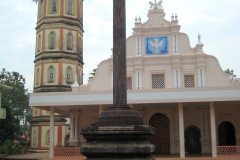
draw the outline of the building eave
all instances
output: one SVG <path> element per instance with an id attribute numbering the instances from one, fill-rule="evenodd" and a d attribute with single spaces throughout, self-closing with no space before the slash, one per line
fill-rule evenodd
<path id="1" fill-rule="evenodd" d="M 188 88 L 169 89 L 147 90 L 134 90 L 128 91 L 128 104 L 141 104 L 164 103 L 192 102 L 209 102 L 216 101 L 214 102 L 229 101 L 240 101 L 240 86 L 232 86 L 228 87 L 222 87 L 200 88 Z M 81 109 L 85 109 L 90 108 L 89 106 L 107 105 L 111 105 L 113 101 L 113 96 L 112 91 L 88 91 L 84 92 L 71 92 L 39 93 L 30 93 L 30 100 L 29 105 L 33 107 L 45 108 L 49 106 L 55 106 L 59 109 L 65 110 L 77 109 L 75 108 Z"/>

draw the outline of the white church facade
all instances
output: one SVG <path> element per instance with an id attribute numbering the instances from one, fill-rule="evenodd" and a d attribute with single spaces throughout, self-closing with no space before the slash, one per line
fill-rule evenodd
<path id="1" fill-rule="evenodd" d="M 204 53 L 200 34 L 198 37 L 198 43 L 195 48 L 191 48 L 188 36 L 184 33 L 180 33 L 180 27 L 177 16 L 173 15 L 170 21 L 166 20 L 164 11 L 162 7 L 154 7 L 148 11 L 148 20 L 143 24 L 139 18 L 135 18 L 135 26 L 133 29 L 133 34 L 127 38 L 127 75 L 128 103 L 131 108 L 140 112 L 145 122 L 155 128 L 155 134 L 151 140 L 156 149 L 154 153 L 159 154 L 180 154 L 181 157 L 185 157 L 185 154 L 195 154 L 208 153 L 215 157 L 217 156 L 217 150 L 218 146 L 240 146 L 240 79 L 231 79 L 229 75 L 222 70 L 216 57 Z M 70 135 L 69 146 L 81 146 L 85 141 L 80 133 L 82 128 L 95 123 L 100 113 L 112 105 L 113 97 L 112 91 L 113 85 L 113 58 L 111 57 L 98 64 L 95 76 L 88 81 L 88 84 L 83 84 L 79 85 L 80 79 L 74 81 L 68 85 L 72 86 L 72 90 L 67 92 L 38 92 L 30 94 L 30 106 L 43 110 L 49 110 L 48 115 L 50 115 L 50 133 L 54 139 L 50 137 L 51 142 L 45 147 L 50 147 L 51 155 L 53 151 L 53 146 L 59 145 L 57 139 L 60 134 L 56 134 L 59 127 L 55 126 L 55 135 L 53 130 L 54 122 L 54 113 L 57 113 L 70 116 L 70 129 L 65 125 L 66 133 L 61 134 L 62 141 L 65 141 L 68 135 Z M 32 141 L 35 141 L 32 131 Z"/>

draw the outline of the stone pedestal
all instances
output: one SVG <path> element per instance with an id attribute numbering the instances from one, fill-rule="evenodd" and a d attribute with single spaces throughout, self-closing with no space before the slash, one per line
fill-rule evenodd
<path id="1" fill-rule="evenodd" d="M 150 160 L 155 158 L 150 157 L 150 154 L 154 151 L 155 147 L 149 142 L 149 138 L 154 134 L 153 128 L 147 125 L 143 125 L 143 121 L 139 113 L 125 106 L 125 110 L 121 109 L 117 109 L 113 107 L 106 111 L 102 113 L 97 121 L 94 126 L 83 127 L 82 132 L 83 136 L 86 140 L 86 143 L 81 146 L 81 153 L 89 159 L 95 159 L 99 160 L 104 158 L 105 159 L 126 159 L 133 159 Z"/>

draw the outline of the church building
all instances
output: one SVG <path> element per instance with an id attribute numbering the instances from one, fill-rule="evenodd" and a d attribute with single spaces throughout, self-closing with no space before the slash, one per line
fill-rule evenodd
<path id="1" fill-rule="evenodd" d="M 128 103 L 131 108 L 140 112 L 145 123 L 155 128 L 155 134 L 150 140 L 155 146 L 154 154 L 180 154 L 181 158 L 188 154 L 210 154 L 215 158 L 218 154 L 218 147 L 223 146 L 240 146 L 240 80 L 231 76 L 223 71 L 216 57 L 204 53 L 200 35 L 198 35 L 198 42 L 194 48 L 191 47 L 188 35 L 181 32 L 177 14 L 166 18 L 161 3 L 152 3 L 148 13 L 148 20 L 142 23 L 140 18 L 135 18 L 133 34 L 127 38 L 127 75 Z M 82 17 L 83 13 L 82 0 L 40 0 L 37 26 L 35 64 L 34 92 L 30 96 L 30 106 L 34 107 L 33 112 L 33 119 L 31 123 L 31 147 L 40 149 L 50 147 L 50 158 L 53 151 L 54 146 L 71 146 L 80 147 L 85 141 L 80 133 L 82 128 L 95 123 L 100 113 L 113 105 L 113 57 L 104 60 L 97 67 L 95 76 L 89 80 L 87 84 L 83 84 L 82 80 L 83 72 L 83 58 L 82 47 L 83 36 Z M 71 124 L 67 122 L 69 116 Z M 50 129 L 54 136 L 50 136 Z"/>

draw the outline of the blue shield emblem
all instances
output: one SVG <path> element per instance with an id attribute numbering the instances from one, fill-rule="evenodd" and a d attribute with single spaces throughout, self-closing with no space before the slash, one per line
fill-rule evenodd
<path id="1" fill-rule="evenodd" d="M 168 45 L 168 37 L 166 36 L 164 37 L 145 37 L 145 43 L 146 55 L 160 55 L 169 54 Z"/>

